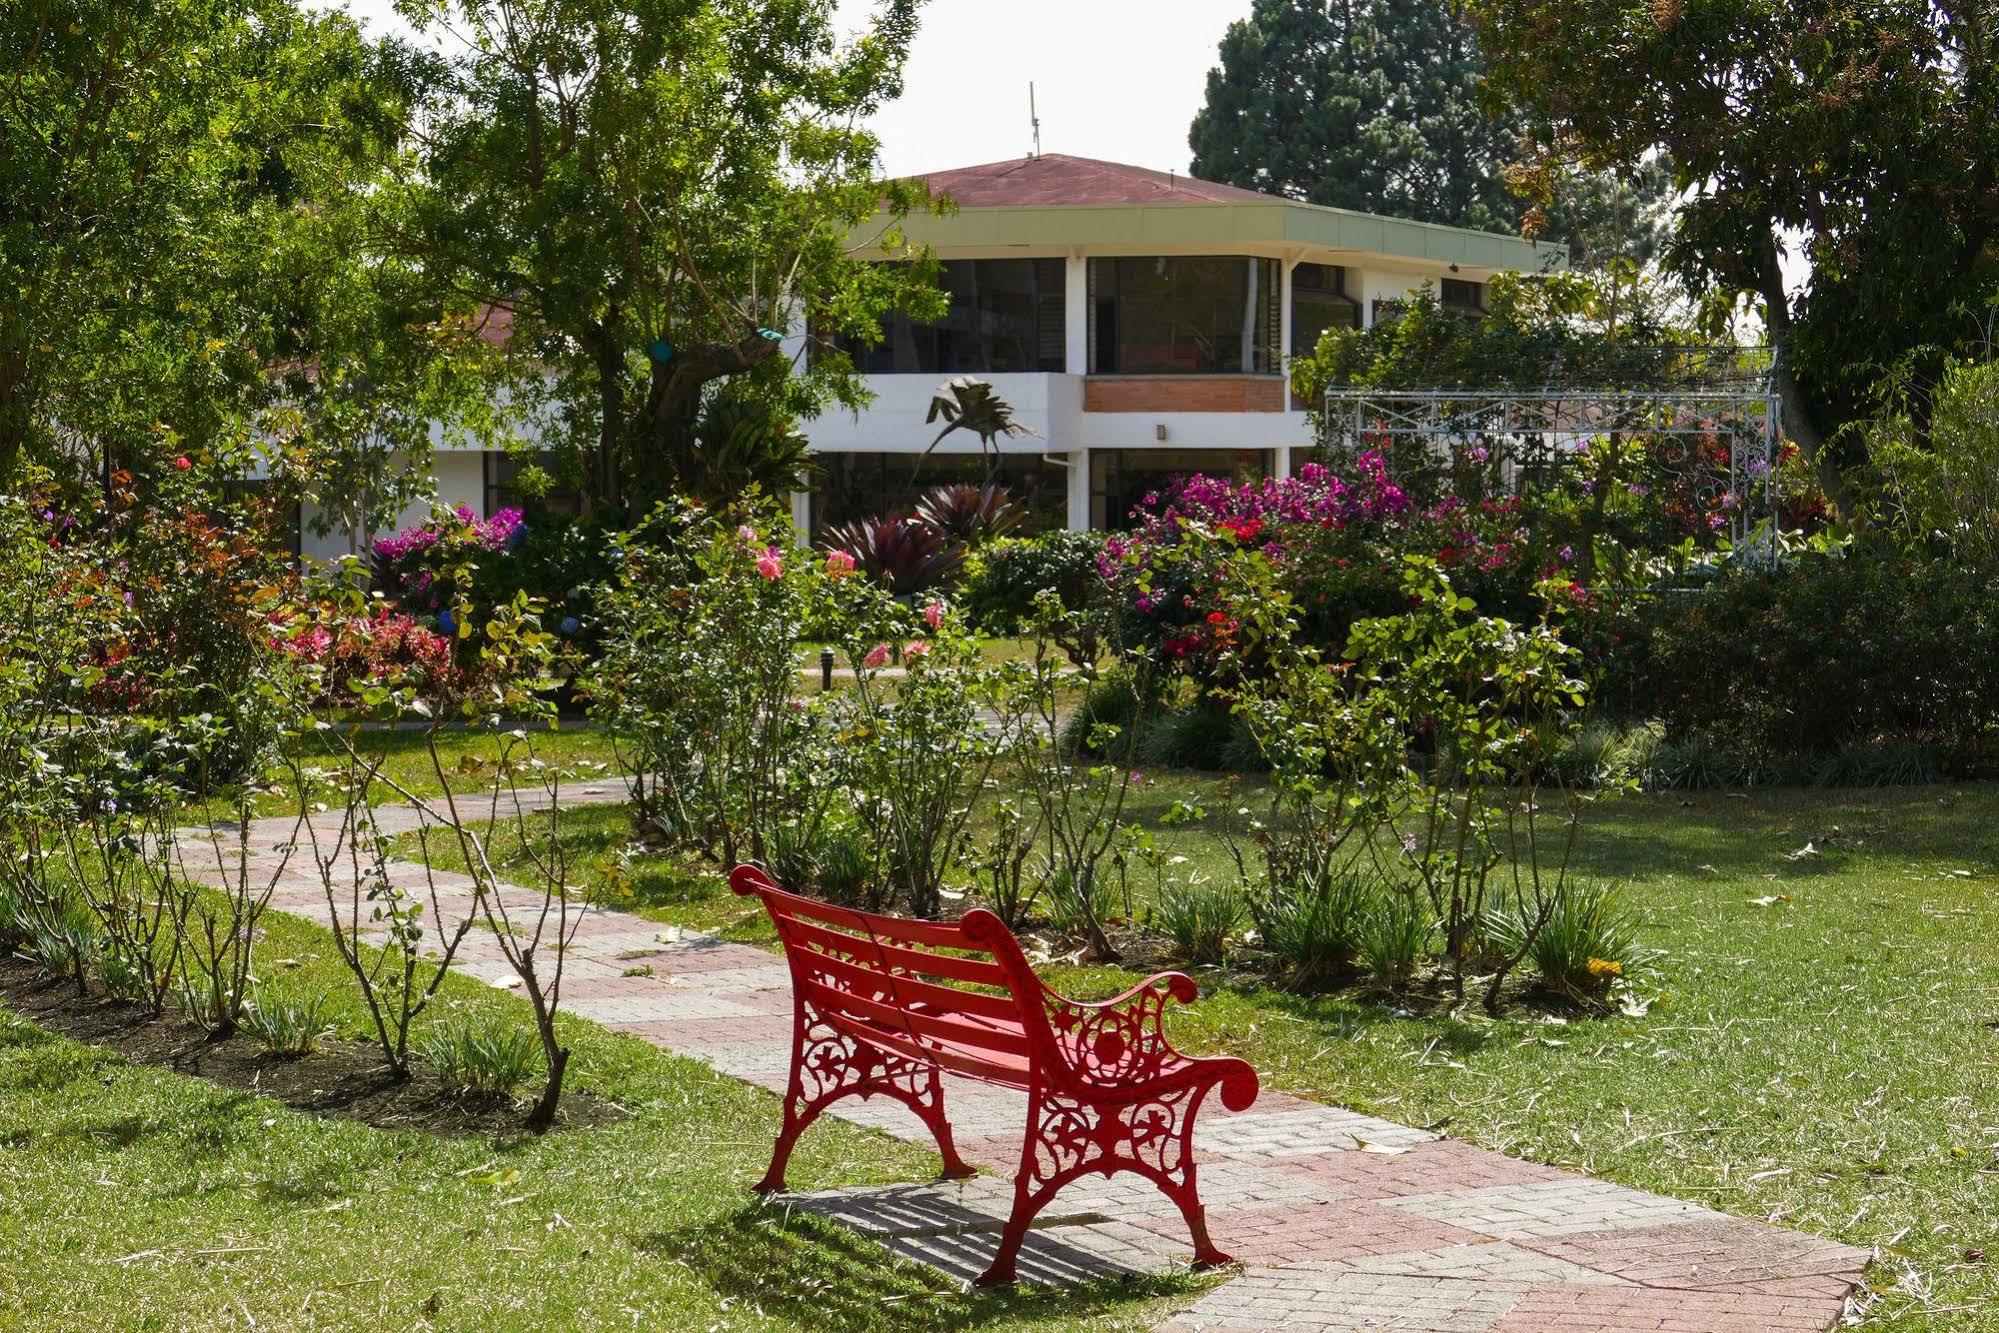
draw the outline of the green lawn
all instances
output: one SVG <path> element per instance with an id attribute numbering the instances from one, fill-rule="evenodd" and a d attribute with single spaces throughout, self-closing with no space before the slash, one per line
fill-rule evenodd
<path id="1" fill-rule="evenodd" d="M 614 1101 L 629 1113 L 617 1122 L 504 1141 L 382 1129 L 294 1112 L 274 1101 L 160 1069 L 131 1066 L 112 1053 L 53 1036 L 0 1008 L 0 1329 L 435 1328 L 468 1329 L 851 1329 L 925 1327 L 1144 1328 L 1204 1285 L 1189 1281 L 1047 1293 L 960 1294 L 936 1277 L 847 1232 L 762 1209 L 747 1190 L 766 1166 L 777 1119 L 777 1098 L 583 1021 L 570 1022 L 575 1086 Z M 930 1152 L 830 1120 L 804 1138 L 791 1178 L 797 1189 L 929 1177 L 938 1166 Z M 281 919 L 272 926 L 263 957 L 297 962 L 289 978 L 346 999 L 348 986 L 318 927 Z M 518 998 L 457 978 L 446 987 L 447 1007 L 520 1005 Z M 359 1009 L 345 1002 L 337 1018 L 358 1037 Z"/>
<path id="2" fill-rule="evenodd" d="M 1557 1019 L 1518 1009 L 1496 1023 L 1474 1009 L 1455 1016 L 1350 992 L 1301 998 L 1263 987 L 1244 974 L 1209 976 L 1206 996 L 1175 1027 L 1185 1046 L 1238 1052 L 1272 1075 L 1271 1084 L 1533 1158 L 1886 1251 L 1873 1272 L 1885 1291 L 1873 1315 L 1883 1325 L 1999 1329 L 1999 1278 L 1981 1256 L 1999 1257 L 1999 952 L 1992 899 L 1999 862 L 1999 785 L 1890 791 L 1658 794 L 1593 807 L 1579 853 L 1585 872 L 1621 883 L 1664 963 L 1640 988 L 1653 1004 L 1645 1018 Z M 622 811 L 575 810 L 567 827 L 585 876 L 603 884 L 618 863 L 618 906 L 741 939 L 766 940 L 761 914 L 686 862 L 634 853 Z M 1136 813 L 1153 821 L 1178 797 L 1195 796 L 1217 813 L 1231 804 L 1223 784 L 1174 776 L 1143 786 Z M 1222 874 L 1224 858 L 1212 831 L 1158 830 L 1185 872 Z M 1059 969 L 1051 979 L 1080 994 L 1104 993 L 1133 979 L 1119 968 Z"/>

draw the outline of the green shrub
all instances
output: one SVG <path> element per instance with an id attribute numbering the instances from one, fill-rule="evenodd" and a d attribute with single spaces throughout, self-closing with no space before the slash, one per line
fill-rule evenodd
<path id="1" fill-rule="evenodd" d="M 327 1028 L 322 997 L 315 993 L 287 993 L 266 985 L 255 988 L 240 1022 L 240 1030 L 255 1040 L 265 1053 L 276 1057 L 295 1058 L 309 1054 L 316 1049 Z"/>
<path id="2" fill-rule="evenodd" d="M 1228 939 L 1244 915 L 1245 903 L 1236 885 L 1206 880 L 1194 880 L 1186 882 L 1170 881 L 1163 886 L 1153 916 L 1154 923 L 1172 940 L 1178 955 L 1195 964 L 1219 964 L 1224 960 Z"/>
<path id="3" fill-rule="evenodd" d="M 1264 893 L 1249 896 L 1249 908 L 1264 947 L 1285 963 L 1290 984 L 1302 986 L 1350 973 L 1362 939 L 1364 923 L 1375 894 L 1367 881 L 1352 872 L 1339 872 L 1307 884 L 1272 884 Z"/>
<path id="4" fill-rule="evenodd" d="M 1081 611 L 1089 602 L 1096 582 L 1100 581 L 1097 564 L 1105 539 L 1100 533 L 1056 531 L 1029 538 L 1005 538 L 988 543 L 973 554 L 965 564 L 961 596 L 971 623 L 983 633 L 1006 636 L 1022 633 L 1032 621 L 1035 600 L 1042 592 L 1054 593 L 1068 611 Z"/>
<path id="5" fill-rule="evenodd" d="M 1103 725 L 1117 728 L 1117 737 L 1112 747 L 1117 753 L 1100 757 L 1128 762 L 1156 716 L 1156 709 L 1150 709 L 1135 686 L 1131 674 L 1114 666 L 1091 684 L 1075 707 L 1062 722 L 1061 746 L 1069 754 L 1091 754 L 1089 738 L 1093 729 Z"/>
<path id="6" fill-rule="evenodd" d="M 1181 708 L 1156 711 L 1140 729 L 1137 755 L 1142 762 L 1176 768 L 1234 772 L 1259 771 L 1267 767 L 1257 743 L 1245 723 L 1227 705 L 1205 697 Z"/>
<path id="7" fill-rule="evenodd" d="M 419 1050 L 446 1088 L 458 1093 L 494 1096 L 509 1095 L 538 1076 L 542 1065 L 541 1049 L 533 1029 L 490 1016 L 457 1018 L 438 1023 L 419 1041 Z"/>
<path id="8" fill-rule="evenodd" d="M 1811 785 L 1822 787 L 1851 787 L 1864 788 L 1927 785 L 1942 781 L 1945 755 L 1942 746 L 1907 739 L 1857 742 L 1818 762 L 1809 775 Z"/>
<path id="9" fill-rule="evenodd" d="M 799 893 L 807 892 L 819 877 L 819 858 L 814 829 L 796 820 L 787 820 L 772 827 L 765 835 L 765 851 L 769 869 L 779 885 L 789 891 Z"/>
<path id="10" fill-rule="evenodd" d="M 1637 921 L 1622 907 L 1609 885 L 1568 879 L 1556 889 L 1546 923 L 1527 947 L 1526 958 L 1546 990 L 1576 1002 L 1601 1006 L 1614 984 L 1648 966 L 1656 955 L 1637 944 Z M 1496 912 L 1489 926 L 1495 947 L 1516 952 L 1531 924 L 1522 910 Z"/>
<path id="11" fill-rule="evenodd" d="M 1428 955 L 1433 928 L 1432 916 L 1417 894 L 1393 889 L 1376 893 L 1363 915 L 1357 945 L 1358 958 L 1373 978 L 1392 989 L 1405 985 Z"/>

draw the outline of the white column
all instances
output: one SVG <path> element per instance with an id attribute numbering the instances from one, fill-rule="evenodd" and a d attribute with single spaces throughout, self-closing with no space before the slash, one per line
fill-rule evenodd
<path id="1" fill-rule="evenodd" d="M 1091 452 L 1087 449 L 1077 449 L 1068 454 L 1069 464 L 1067 482 L 1067 528 L 1071 531 L 1088 531 L 1091 526 Z"/>
<path id="2" fill-rule="evenodd" d="M 1281 480 L 1290 477 L 1292 473 L 1292 459 L 1293 447 L 1288 445 L 1278 447 L 1273 451 L 1272 478 Z"/>
<path id="3" fill-rule="evenodd" d="M 795 530 L 795 543 L 801 550 L 810 547 L 810 492 L 794 491 L 789 493 L 791 519 Z"/>
<path id="4" fill-rule="evenodd" d="M 1088 260 L 1080 254 L 1071 254 L 1066 260 L 1065 281 L 1065 369 L 1068 374 L 1082 375 L 1090 372 L 1089 328 L 1090 324 L 1088 277 Z"/>

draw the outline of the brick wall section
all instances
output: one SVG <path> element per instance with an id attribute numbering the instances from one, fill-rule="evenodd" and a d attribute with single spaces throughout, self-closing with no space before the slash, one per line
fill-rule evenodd
<path id="1" fill-rule="evenodd" d="M 1084 383 L 1084 411 L 1103 413 L 1210 413 L 1277 412 L 1285 410 L 1287 397 L 1282 380 L 1276 377 L 1227 376 L 1109 377 L 1092 377 Z"/>

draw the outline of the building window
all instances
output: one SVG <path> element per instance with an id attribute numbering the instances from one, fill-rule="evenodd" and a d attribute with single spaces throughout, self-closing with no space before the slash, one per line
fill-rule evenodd
<path id="1" fill-rule="evenodd" d="M 1477 282 L 1447 278 L 1441 281 L 1440 303 L 1444 309 L 1475 318 L 1481 318 L 1487 313 L 1485 284 Z"/>
<path id="2" fill-rule="evenodd" d="M 1276 372 L 1280 302 L 1278 261 L 1241 257 L 1145 257 L 1089 260 L 1093 372 L 1111 374 L 1259 374 Z"/>
<path id="3" fill-rule="evenodd" d="M 871 374 L 908 373 L 941 374 L 1029 372 L 1060 372 L 1065 366 L 1065 260 L 981 259 L 944 262 L 938 282 L 951 301 L 948 313 L 937 323 L 925 323 L 897 313 L 885 317 L 882 342 L 869 345 L 842 338 L 841 343 L 860 372 Z"/>
<path id="4" fill-rule="evenodd" d="M 1306 358 L 1314 353 L 1323 334 L 1331 328 L 1354 329 L 1360 325 L 1360 306 L 1347 290 L 1347 270 L 1339 266 L 1316 264 L 1300 264 L 1293 270 L 1293 323 L 1291 355 Z"/>
<path id="5" fill-rule="evenodd" d="M 815 455 L 817 479 L 810 507 L 810 527 L 814 541 L 822 538 L 829 527 L 876 518 L 911 514 L 922 495 L 935 487 L 960 484 L 983 486 L 990 478 L 1006 488 L 1011 499 L 1025 508 L 1027 518 L 1016 536 L 1062 527 L 1066 514 L 1066 473 L 1048 464 L 1042 452 L 1003 453 L 995 468 L 983 453 L 939 454 L 832 452 Z"/>
<path id="6" fill-rule="evenodd" d="M 489 450 L 484 455 L 483 513 L 489 517 L 506 508 L 526 509 L 531 499 L 519 491 L 516 482 L 524 463 L 520 457 L 507 451 Z M 538 499 L 540 507 L 552 513 L 575 516 L 582 510 L 580 491 L 573 487 L 552 484 Z"/>

